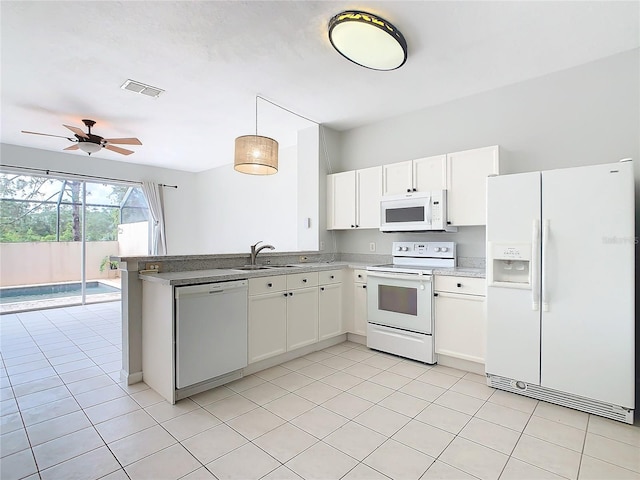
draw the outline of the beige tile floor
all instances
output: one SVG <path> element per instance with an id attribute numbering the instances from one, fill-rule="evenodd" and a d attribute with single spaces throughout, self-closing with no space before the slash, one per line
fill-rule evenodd
<path id="1" fill-rule="evenodd" d="M 0 474 L 1 479 L 215 479 L 527 479 L 640 479 L 640 428 L 489 388 L 483 377 L 446 367 L 425 365 L 369 350 L 364 346 L 348 342 L 311 354 L 179 402 L 173 407 L 142 383 L 125 387 L 118 382 L 121 365 L 120 306 L 119 302 L 0 315 L 2 364 L 0 372 L 1 401 Z"/>

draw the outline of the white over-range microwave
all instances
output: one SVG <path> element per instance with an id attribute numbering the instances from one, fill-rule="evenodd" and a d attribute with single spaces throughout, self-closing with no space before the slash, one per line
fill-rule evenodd
<path id="1" fill-rule="evenodd" d="M 456 232 L 457 228 L 449 226 L 447 222 L 447 190 L 442 190 L 427 192 L 416 192 L 382 197 L 380 204 L 380 232 L 428 232 L 432 231 L 449 232 Z"/>

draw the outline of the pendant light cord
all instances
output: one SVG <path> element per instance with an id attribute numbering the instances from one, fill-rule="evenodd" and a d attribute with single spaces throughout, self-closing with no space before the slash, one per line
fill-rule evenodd
<path id="1" fill-rule="evenodd" d="M 320 125 L 320 123 L 309 118 L 299 114 L 276 103 L 263 97 L 259 95 L 256 95 L 256 113 L 257 111 L 257 99 L 260 99 L 277 107 L 292 114 L 317 125 Z"/>

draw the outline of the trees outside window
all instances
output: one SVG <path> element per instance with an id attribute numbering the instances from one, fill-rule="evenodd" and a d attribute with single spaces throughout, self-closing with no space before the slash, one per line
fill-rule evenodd
<path id="1" fill-rule="evenodd" d="M 0 178 L 0 243 L 68 241 L 75 242 L 82 240 L 82 230 L 81 225 L 83 188 L 86 188 L 86 225 L 85 229 L 86 241 L 110 241 L 117 240 L 118 224 L 148 221 L 148 209 L 144 196 L 138 187 L 58 179 L 43 177 L 1 173 Z"/>

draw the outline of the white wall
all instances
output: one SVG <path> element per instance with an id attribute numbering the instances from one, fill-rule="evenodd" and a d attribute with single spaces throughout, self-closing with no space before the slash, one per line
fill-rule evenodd
<path id="1" fill-rule="evenodd" d="M 636 216 L 640 214 L 640 93 L 640 50 L 636 49 L 601 60 L 538 78 L 344 132 L 340 136 L 341 147 L 337 172 L 414 159 L 426 156 L 498 144 L 501 148 L 501 165 L 505 173 L 514 173 L 613 162 L 626 157 L 634 158 L 636 182 Z M 353 253 L 369 253 L 369 242 L 376 242 L 378 253 L 389 253 L 392 241 L 400 238 L 410 240 L 417 238 L 424 240 L 454 239 L 459 245 L 459 256 L 484 256 L 484 227 L 467 227 L 452 235 L 416 235 L 382 234 L 374 230 L 337 232 L 339 251 Z M 636 229 L 640 223 L 637 217 Z"/>
<path id="2" fill-rule="evenodd" d="M 168 254 L 173 255 L 192 253 L 198 247 L 198 240 L 194 216 L 191 212 L 196 200 L 195 193 L 195 184 L 196 174 L 187 172 L 101 159 L 81 154 L 63 153 L 6 144 L 0 144 L 0 153 L 2 164 L 60 171 L 133 181 L 145 180 L 174 185 L 179 185 L 177 189 L 163 187 Z"/>
<path id="3" fill-rule="evenodd" d="M 277 174 L 267 176 L 247 175 L 236 172 L 231 164 L 223 166 L 197 174 L 197 195 L 200 208 L 199 219 L 200 253 L 249 253 L 249 246 L 260 240 L 272 245 L 280 252 L 318 250 L 319 217 L 318 188 L 319 179 L 318 160 L 318 126 L 299 131 L 297 145 L 279 149 L 279 168 Z M 307 228 L 307 217 L 310 221 Z"/>
<path id="4" fill-rule="evenodd" d="M 234 170 L 233 163 L 199 173 L 197 179 L 197 194 L 199 206 L 199 219 L 200 253 L 249 253 L 249 246 L 261 240 L 266 244 L 272 244 L 279 251 L 295 250 L 297 245 L 296 219 L 297 215 L 297 194 L 296 183 L 297 175 L 296 146 L 279 150 L 279 169 L 277 174 L 266 176 L 240 174 Z"/>

